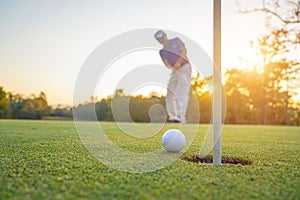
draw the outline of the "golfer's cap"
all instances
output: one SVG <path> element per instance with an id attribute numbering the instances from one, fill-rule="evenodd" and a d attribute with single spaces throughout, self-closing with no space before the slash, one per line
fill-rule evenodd
<path id="1" fill-rule="evenodd" d="M 156 39 L 159 39 L 166 35 L 162 30 L 160 30 L 156 32 L 154 36 Z"/>

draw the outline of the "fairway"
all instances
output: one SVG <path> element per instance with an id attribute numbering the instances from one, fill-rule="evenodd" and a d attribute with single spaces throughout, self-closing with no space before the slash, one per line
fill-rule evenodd
<path id="1" fill-rule="evenodd" d="M 114 170 L 102 164 L 89 153 L 81 142 L 73 121 L 40 121 L 0 120 L 0 199 L 300 199 L 300 127 L 271 126 L 225 125 L 223 130 L 222 149 L 224 156 L 235 157 L 251 161 L 252 165 L 228 165 L 218 166 L 206 164 L 198 164 L 184 161 L 180 159 L 163 169 L 153 172 L 132 174 Z M 157 148 L 161 148 L 161 136 L 163 131 L 143 142 L 124 135 L 113 122 L 101 122 L 101 126 L 106 128 L 109 138 L 120 147 L 136 152 L 150 151 Z M 193 143 L 184 155 L 188 156 L 198 154 L 200 147 L 208 125 L 201 125 Z M 164 131 L 176 125 L 166 124 Z"/>

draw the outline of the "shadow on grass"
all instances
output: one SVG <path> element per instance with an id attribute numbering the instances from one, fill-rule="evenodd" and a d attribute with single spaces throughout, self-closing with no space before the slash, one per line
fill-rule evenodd
<path id="1" fill-rule="evenodd" d="M 199 155 L 194 155 L 190 156 L 184 156 L 180 158 L 185 161 L 201 164 L 199 163 L 212 163 L 213 161 L 213 157 L 212 155 L 208 155 L 204 157 L 203 157 Z M 223 163 L 221 164 L 228 164 L 239 165 L 237 164 L 244 165 L 250 165 L 253 163 L 249 160 L 246 160 L 239 158 L 230 157 L 226 156 L 222 156 L 221 162 Z"/>

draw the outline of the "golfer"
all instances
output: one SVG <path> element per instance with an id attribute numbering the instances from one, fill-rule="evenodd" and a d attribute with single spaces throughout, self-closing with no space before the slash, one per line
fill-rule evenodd
<path id="1" fill-rule="evenodd" d="M 166 105 L 167 112 L 168 116 L 168 122 L 179 123 L 186 123 L 186 112 L 188 103 L 190 86 L 191 78 L 191 67 L 189 62 L 187 58 L 187 51 L 183 42 L 177 37 L 173 39 L 168 39 L 166 33 L 160 30 L 155 33 L 154 36 L 159 43 L 163 45 L 163 47 L 159 52 L 162 59 L 166 67 L 172 70 L 168 84 L 167 88 Z"/>

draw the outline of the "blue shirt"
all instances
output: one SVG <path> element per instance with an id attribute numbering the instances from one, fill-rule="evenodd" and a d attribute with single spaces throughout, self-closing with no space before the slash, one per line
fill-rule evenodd
<path id="1" fill-rule="evenodd" d="M 184 47 L 184 43 L 178 38 L 176 38 L 169 40 L 170 44 L 169 43 L 169 48 L 164 48 L 159 51 L 161 52 L 159 52 L 162 59 L 163 60 L 168 60 L 168 61 L 173 67 L 175 63 L 176 63 L 179 58 L 181 53 L 180 50 L 181 47 Z M 182 63 L 182 66 L 188 63 L 188 60 L 185 59 Z"/>

